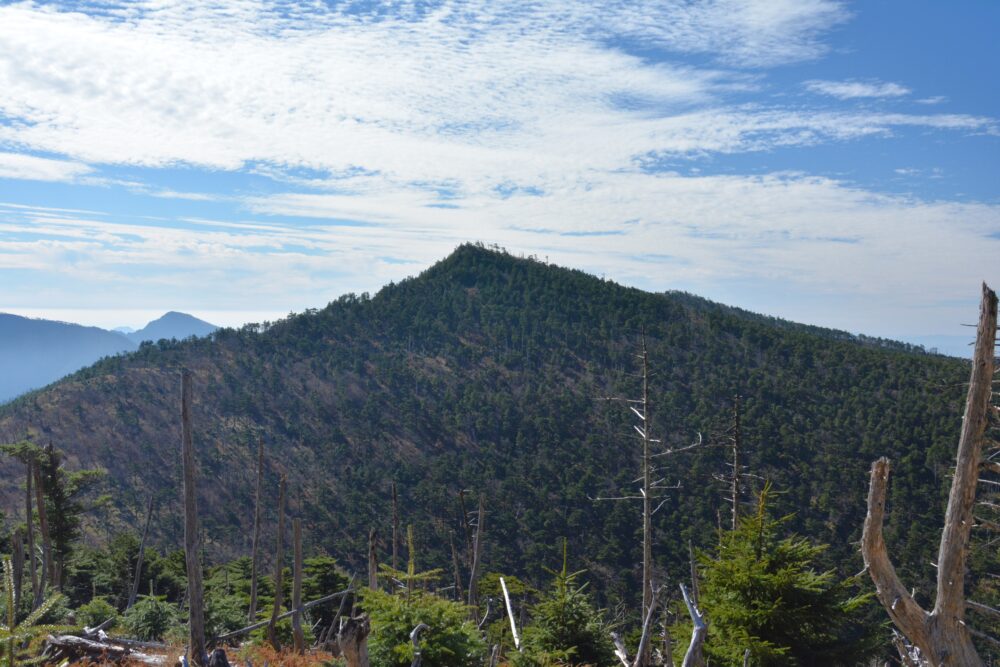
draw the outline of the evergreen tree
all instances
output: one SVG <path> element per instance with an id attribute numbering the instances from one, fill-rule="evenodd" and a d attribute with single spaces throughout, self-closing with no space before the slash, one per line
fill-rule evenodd
<path id="1" fill-rule="evenodd" d="M 554 576 L 551 588 L 531 609 L 531 624 L 523 630 L 524 654 L 516 657 L 513 664 L 520 666 L 537 665 L 591 665 L 600 667 L 616 664 L 609 639 L 608 628 L 601 611 L 593 606 L 586 591 L 587 584 L 576 581 L 583 571 L 568 573 L 566 557 L 566 545 L 564 541 L 563 567 L 560 571 L 549 570 Z"/>
<path id="2" fill-rule="evenodd" d="M 766 508 L 769 486 L 760 495 L 756 514 L 740 520 L 735 530 L 722 532 L 716 555 L 701 557 L 702 580 L 700 604 L 710 623 L 705 652 L 712 661 L 724 665 L 741 665 L 744 653 L 749 648 L 753 665 L 787 665 L 804 666 L 853 665 L 873 654 L 876 639 L 872 627 L 863 622 L 863 609 L 872 598 L 871 594 L 852 595 L 853 579 L 838 580 L 833 570 L 817 571 L 817 560 L 827 547 L 798 536 L 781 534 L 790 517 L 770 518 Z"/>

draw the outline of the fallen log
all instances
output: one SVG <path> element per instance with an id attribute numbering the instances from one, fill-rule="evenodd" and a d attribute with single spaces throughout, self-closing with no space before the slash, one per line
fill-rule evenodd
<path id="1" fill-rule="evenodd" d="M 71 635 L 48 635 L 45 652 L 55 651 L 62 657 L 72 663 L 81 660 L 86 660 L 100 664 L 140 663 L 149 665 L 160 666 L 168 664 L 166 656 L 160 655 L 152 655 L 132 650 L 125 646 L 107 642 L 99 642 Z"/>
<path id="2" fill-rule="evenodd" d="M 296 613 L 300 613 L 313 607 L 330 601 L 353 592 L 353 589 L 346 589 L 317 599 L 304 604 L 301 607 L 287 611 L 277 616 L 275 620 L 281 620 L 289 617 Z M 222 642 L 268 625 L 271 621 L 268 619 L 216 637 L 214 641 L 216 643 Z"/>

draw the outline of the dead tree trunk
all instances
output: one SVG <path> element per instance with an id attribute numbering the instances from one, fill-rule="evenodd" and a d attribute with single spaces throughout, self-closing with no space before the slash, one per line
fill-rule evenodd
<path id="1" fill-rule="evenodd" d="M 18 609 L 22 596 L 24 561 L 24 548 L 20 529 L 16 529 L 12 537 L 12 553 L 13 585 L 13 593 L 14 610 Z"/>
<path id="2" fill-rule="evenodd" d="M 399 519 L 398 506 L 397 489 L 394 481 L 391 485 L 392 501 L 392 561 L 391 566 L 394 571 L 398 571 L 398 550 L 399 530 L 400 526 Z"/>
<path id="3" fill-rule="evenodd" d="M 274 598 L 270 620 L 267 627 L 267 634 L 268 640 L 276 651 L 281 651 L 281 646 L 277 636 L 276 627 L 283 597 L 283 541 L 285 525 L 286 479 L 283 474 L 279 483 L 278 518 L 273 581 L 274 585 Z"/>
<path id="4" fill-rule="evenodd" d="M 32 473 L 34 477 L 34 484 L 40 534 L 42 539 L 42 568 L 41 589 L 43 597 L 45 586 L 56 586 L 53 575 L 52 553 L 51 542 L 47 519 L 47 514 L 44 499 L 44 490 L 40 462 L 36 461 L 32 467 Z"/>
<path id="5" fill-rule="evenodd" d="M 377 571 L 378 565 L 376 540 L 377 542 L 377 531 L 372 527 L 369 534 L 368 572 L 369 576 L 369 588 L 374 590 L 378 588 L 378 576 Z"/>
<path id="6" fill-rule="evenodd" d="M 470 576 L 468 600 L 468 604 L 472 609 L 473 619 L 475 620 L 478 614 L 478 571 L 480 563 L 482 544 L 481 545 L 485 511 L 484 504 L 484 497 L 480 493 L 477 523 L 473 546 L 472 561 L 470 567 Z"/>
<path id="7" fill-rule="evenodd" d="M 367 645 L 367 637 L 370 632 L 370 622 L 367 614 L 360 617 L 347 619 L 338 635 L 338 644 L 345 659 L 348 667 L 369 667 L 369 659 Z"/>
<path id="8" fill-rule="evenodd" d="M 643 444 L 642 463 L 643 486 L 642 491 L 643 530 L 642 609 L 643 618 L 647 615 L 652 603 L 652 566 L 651 481 L 650 439 L 649 435 L 650 425 L 650 413 L 648 397 L 648 355 L 645 337 L 643 332 L 641 347 L 642 373 L 642 399 L 643 419 L 642 440 Z M 637 663 L 639 667 L 646 667 L 651 664 L 650 644 L 648 642 L 639 654 Z"/>
<path id="9" fill-rule="evenodd" d="M 697 602 L 692 600 L 682 582 L 680 586 L 685 604 L 693 623 L 692 636 L 681 667 L 702 667 L 705 663 L 703 655 L 703 646 L 707 632 L 707 626 L 703 614 L 697 607 Z"/>
<path id="10" fill-rule="evenodd" d="M 261 502 L 263 467 L 263 440 L 259 437 L 258 442 L 256 480 L 254 503 L 254 522 L 252 542 L 251 575 L 250 600 L 248 614 L 248 622 L 254 622 L 257 613 L 258 573 L 260 566 L 259 560 L 261 521 Z"/>
<path id="11" fill-rule="evenodd" d="M 182 451 L 185 527 L 185 556 L 188 584 L 187 588 L 189 613 L 189 653 L 191 662 L 199 667 L 206 665 L 202 573 L 200 559 L 200 536 L 198 526 L 198 516 L 196 482 L 196 464 L 194 454 L 191 415 L 192 393 L 192 375 L 186 368 L 182 373 Z"/>
<path id="12" fill-rule="evenodd" d="M 36 609 L 41 602 L 41 593 L 35 559 L 34 523 L 33 498 L 33 476 L 31 464 L 29 460 L 26 464 L 26 493 L 25 498 L 26 506 L 27 554 L 32 590 L 32 610 Z"/>
<path id="13" fill-rule="evenodd" d="M 301 614 L 298 610 L 301 606 L 303 566 L 301 519 L 295 518 L 293 522 L 293 548 L 294 552 L 293 569 L 293 593 L 292 606 L 296 611 L 292 617 L 293 639 L 295 652 L 301 655 L 305 653 L 305 641 L 301 623 Z"/>
<path id="14" fill-rule="evenodd" d="M 862 538 L 862 551 L 867 568 L 876 586 L 878 597 L 896 626 L 919 651 L 921 660 L 935 667 L 956 666 L 975 667 L 983 664 L 971 640 L 971 634 L 965 623 L 964 577 L 984 433 L 987 425 L 994 368 L 994 351 L 997 317 L 997 297 L 984 283 L 975 350 L 954 474 L 939 549 L 935 605 L 929 614 L 916 602 L 899 579 L 888 555 L 882 533 L 887 484 L 890 468 L 889 459 L 882 458 L 874 462 L 871 473 L 867 515 Z"/>
<path id="15" fill-rule="evenodd" d="M 467 565 L 471 568 L 474 558 L 473 545 L 471 533 L 469 526 L 469 515 L 467 511 L 463 489 L 459 491 L 459 497 L 460 509 L 466 545 Z"/>
<path id="16" fill-rule="evenodd" d="M 460 601 L 463 597 L 460 570 L 456 548 L 455 548 L 453 535 L 449 533 L 450 544 L 453 564 L 455 593 L 455 600 Z"/>
<path id="17" fill-rule="evenodd" d="M 154 498 L 151 494 L 148 504 L 145 523 L 140 542 L 138 552 L 132 587 L 125 609 L 126 611 L 134 605 L 137 596 L 141 572 L 144 556 L 144 550 L 147 538 L 153 510 L 154 502 Z"/>
<path id="18" fill-rule="evenodd" d="M 739 502 L 741 490 L 741 456 L 742 440 L 741 417 L 741 397 L 737 394 L 734 399 L 733 416 L 733 430 L 731 438 L 733 448 L 732 455 L 732 474 L 730 488 L 732 505 L 731 510 L 731 529 L 736 530 L 739 517 Z"/>

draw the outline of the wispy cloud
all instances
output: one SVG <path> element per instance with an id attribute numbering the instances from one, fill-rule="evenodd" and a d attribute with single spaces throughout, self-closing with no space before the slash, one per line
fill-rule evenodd
<path id="1" fill-rule="evenodd" d="M 902 85 L 890 82 L 838 81 L 810 80 L 804 84 L 807 89 L 813 92 L 835 97 L 844 100 L 863 98 L 891 98 L 909 95 L 912 91 Z"/>
<path id="2" fill-rule="evenodd" d="M 0 178 L 62 182 L 72 182 L 80 177 L 93 171 L 91 167 L 83 163 L 67 160 L 44 158 L 18 153 L 0 152 Z"/>

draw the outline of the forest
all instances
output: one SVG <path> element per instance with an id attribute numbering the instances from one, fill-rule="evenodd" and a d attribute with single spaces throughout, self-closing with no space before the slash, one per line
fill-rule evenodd
<path id="1" fill-rule="evenodd" d="M 416 278 L 273 322 L 216 332 L 205 338 L 145 344 L 0 408 L 5 520 L 4 656 L 11 664 L 41 655 L 95 659 L 92 649 L 59 645 L 49 639 L 119 637 L 117 661 L 158 661 L 157 653 L 195 645 L 192 628 L 201 624 L 201 648 L 226 646 L 233 663 L 375 665 L 787 665 L 976 664 L 935 655 L 936 629 L 925 638 L 895 612 L 939 608 L 942 541 L 960 442 L 975 441 L 984 458 L 976 515 L 964 524 L 968 550 L 957 570 L 969 604 L 967 639 L 985 665 L 996 658 L 998 589 L 991 459 L 993 338 L 988 341 L 988 379 L 975 385 L 980 365 L 931 354 L 920 348 L 767 318 L 681 293 L 651 294 L 491 248 L 465 246 Z M 966 434 L 973 386 L 985 386 L 980 434 Z M 891 559 L 892 579 L 874 586 L 879 546 Z M 872 496 L 889 471 L 871 465 L 882 456 L 892 461 L 892 476 L 880 505 Z M 187 491 L 197 477 L 195 530 Z M 886 604 L 885 591 L 902 580 L 907 586 Z"/>

